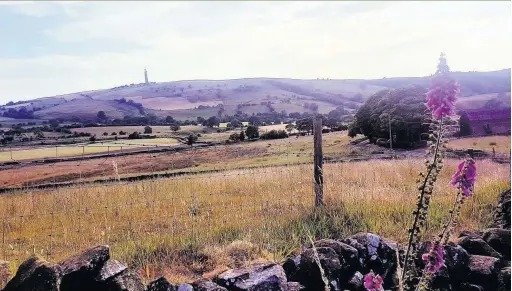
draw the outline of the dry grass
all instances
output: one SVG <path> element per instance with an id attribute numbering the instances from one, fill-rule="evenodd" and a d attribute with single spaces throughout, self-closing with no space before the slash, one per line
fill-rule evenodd
<path id="1" fill-rule="evenodd" d="M 450 140 L 448 144 L 448 148 L 457 149 L 463 149 L 463 150 L 471 148 L 477 150 L 481 150 L 489 152 L 493 152 L 493 147 L 496 153 L 505 154 L 510 155 L 510 150 L 511 140 L 510 136 L 485 136 L 483 137 L 477 137 L 465 138 Z"/>
<path id="2" fill-rule="evenodd" d="M 113 256 L 137 268 L 152 265 L 152 276 L 164 274 L 176 281 L 191 280 L 200 274 L 217 271 L 226 266 L 234 266 L 259 257 L 278 261 L 307 242 L 306 232 L 315 237 L 341 237 L 360 231 L 371 231 L 403 243 L 405 239 L 416 197 L 415 181 L 417 173 L 422 167 L 421 160 L 402 160 L 398 161 L 374 161 L 344 164 L 327 164 L 324 171 L 327 206 L 325 210 L 313 211 L 312 165 L 271 167 L 254 170 L 236 170 L 221 174 L 200 175 L 128 184 L 113 184 L 108 186 L 15 193 L 0 196 L 0 216 L 3 220 L 3 234 L 5 241 L 0 247 L 0 257 L 12 262 L 13 268 L 33 252 L 57 261 L 85 248 L 100 244 L 111 244 Z M 484 227 L 490 222 L 492 209 L 500 192 L 510 187 L 509 166 L 480 160 L 477 164 L 479 175 L 475 195 L 463 207 L 460 229 L 476 229 Z M 448 183 L 458 161 L 448 160 L 436 187 L 427 229 L 427 239 L 436 233 L 453 200 L 454 190 Z"/>

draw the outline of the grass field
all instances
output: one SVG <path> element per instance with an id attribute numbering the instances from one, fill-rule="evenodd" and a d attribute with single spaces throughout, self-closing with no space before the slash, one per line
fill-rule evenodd
<path id="1" fill-rule="evenodd" d="M 92 144 L 83 144 L 67 145 L 55 147 L 45 147 L 28 149 L 12 150 L 12 153 L 9 148 L 3 148 L 0 152 L 0 162 L 15 160 L 16 161 L 34 159 L 39 159 L 61 157 L 79 156 L 82 155 L 112 152 L 131 149 L 141 147 L 164 146 L 170 146 L 175 145 L 178 143 L 175 139 L 169 138 L 156 138 L 154 139 L 120 140 L 119 141 L 103 142 L 99 142 Z"/>
<path id="2" fill-rule="evenodd" d="M 510 154 L 510 150 L 511 140 L 510 136 L 486 136 L 482 137 L 475 137 L 465 138 L 450 140 L 447 146 L 452 149 L 463 149 L 463 150 L 471 148 L 477 150 L 481 150 L 489 152 L 493 152 L 493 147 L 496 153 L 505 154 Z"/>
<path id="3" fill-rule="evenodd" d="M 262 258 L 280 261 L 307 241 L 307 232 L 315 238 L 342 237 L 360 231 L 376 232 L 386 238 L 404 242 L 416 197 L 415 177 L 423 165 L 422 160 L 401 160 L 397 161 L 375 161 L 340 164 L 328 164 L 324 165 L 326 209 L 317 211 L 312 210 L 313 198 L 312 165 L 269 167 L 253 170 L 237 170 L 220 174 L 196 175 L 137 183 L 104 185 L 97 187 L 52 190 L 36 192 L 14 193 L 0 196 L 0 217 L 4 218 L 4 234 L 6 239 L 0 252 L 1 258 L 11 262 L 13 268 L 29 255 L 35 253 L 54 261 L 76 253 L 82 249 L 100 244 L 111 244 L 113 257 L 127 263 L 137 269 L 150 265 L 152 277 L 165 274 L 171 281 L 193 280 L 202 274 L 226 266 L 241 264 L 248 260 Z M 491 221 L 491 212 L 501 191 L 510 187 L 509 165 L 502 165 L 485 160 L 476 162 L 479 174 L 474 197 L 469 198 L 463 208 L 459 229 L 481 229 Z M 430 238 L 438 232 L 452 202 L 455 191 L 448 183 L 459 161 L 447 160 L 435 188 L 426 237 Z"/>

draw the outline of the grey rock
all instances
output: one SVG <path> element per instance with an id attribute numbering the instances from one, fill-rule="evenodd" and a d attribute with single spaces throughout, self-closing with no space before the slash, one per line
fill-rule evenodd
<path id="1" fill-rule="evenodd" d="M 315 247 L 329 247 L 333 249 L 337 253 L 339 257 L 340 263 L 346 267 L 347 267 L 345 271 L 350 272 L 350 276 L 358 269 L 360 268 L 359 257 L 358 250 L 355 248 L 345 243 L 338 241 L 330 239 L 325 239 L 314 242 Z"/>
<path id="2" fill-rule="evenodd" d="M 112 278 L 106 282 L 106 290 L 111 291 L 143 291 L 147 290 L 138 275 L 130 271 L 125 271 L 120 274 Z"/>
<path id="3" fill-rule="evenodd" d="M 194 290 L 192 286 L 193 285 L 187 284 L 181 284 L 177 287 L 177 291 L 194 291 Z"/>
<path id="4" fill-rule="evenodd" d="M 458 244 L 466 250 L 469 254 L 476 255 L 489 256 L 501 259 L 503 256 L 482 239 L 480 238 L 476 238 L 464 237 L 458 240 Z"/>
<path id="5" fill-rule="evenodd" d="M 245 268 L 229 270 L 221 274 L 217 278 L 216 283 L 230 290 L 239 291 L 261 291 L 265 290 L 272 291 L 285 291 L 287 281 L 285 272 L 281 266 L 273 263 L 257 263 Z"/>
<path id="6" fill-rule="evenodd" d="M 287 282 L 285 291 L 299 291 L 304 290 L 304 287 L 297 282 Z"/>
<path id="7" fill-rule="evenodd" d="M 495 290 L 497 286 L 497 277 L 500 270 L 499 269 L 500 260 L 496 258 L 492 257 L 476 255 L 471 255 L 470 258 L 469 267 L 468 282 L 474 284 L 483 286 L 485 290 Z"/>
<path id="8" fill-rule="evenodd" d="M 484 231 L 483 239 L 493 248 L 498 252 L 503 255 L 503 258 L 509 261 L 511 260 L 511 231 L 509 230 L 495 228 L 491 228 Z"/>
<path id="9" fill-rule="evenodd" d="M 127 270 L 127 266 L 123 264 L 116 260 L 109 260 L 103 265 L 95 279 L 97 281 L 105 281 L 112 277 L 113 277 L 121 273 L 126 270 Z"/>
<path id="10" fill-rule="evenodd" d="M 104 246 L 99 246 L 89 249 L 78 255 L 69 258 L 59 263 L 62 270 L 62 276 L 61 291 L 84 291 L 100 289 L 101 285 L 94 279 L 99 276 L 99 274 L 103 267 L 110 257 L 109 246 L 103 245 Z"/>
<path id="11" fill-rule="evenodd" d="M 451 283 L 455 286 L 459 285 L 467 280 L 469 271 L 469 258 L 470 256 L 466 250 L 460 246 L 452 243 L 449 243 L 443 247 L 443 255 L 445 262 L 446 269 Z M 425 265 L 424 261 L 421 258 L 422 254 L 429 253 L 431 246 L 431 242 L 425 242 L 420 245 L 417 254 L 416 263 L 419 268 L 423 269 Z"/>
<path id="12" fill-rule="evenodd" d="M 503 268 L 498 275 L 498 291 L 510 291 L 511 289 L 511 268 L 509 267 L 505 267 L 507 268 Z"/>
<path id="13" fill-rule="evenodd" d="M 195 291 L 227 291 L 227 289 L 218 285 L 210 280 L 208 279 L 200 279 L 200 280 L 193 282 L 192 285 Z"/>
<path id="14" fill-rule="evenodd" d="M 61 273 L 60 266 L 55 264 L 44 261 L 35 257 L 31 257 L 22 263 L 19 267 L 14 277 L 8 282 L 3 291 L 59 291 L 61 282 Z"/>
<path id="15" fill-rule="evenodd" d="M 299 269 L 299 283 L 309 289 L 314 290 L 325 290 L 325 284 L 322 279 L 320 269 L 317 263 L 314 249 L 306 249 L 302 254 Z M 331 247 L 318 247 L 316 250 L 322 268 L 332 290 L 337 290 L 339 284 L 338 280 L 342 267 L 337 253 Z"/>
<path id="16" fill-rule="evenodd" d="M 151 282 L 148 286 L 147 291 L 177 291 L 177 287 L 169 283 L 167 279 L 165 277 L 161 277 Z"/>
<path id="17" fill-rule="evenodd" d="M 464 230 L 459 234 L 459 238 L 465 237 L 474 238 L 482 238 L 483 236 L 483 232 L 481 231 L 474 231 Z"/>
<path id="18" fill-rule="evenodd" d="M 301 255 L 299 255 L 293 258 L 288 258 L 283 264 L 283 268 L 287 277 L 288 282 L 289 281 L 297 281 L 297 276 L 299 271 L 299 267 L 301 258 Z"/>
<path id="19" fill-rule="evenodd" d="M 367 289 L 365 289 L 363 284 L 364 282 L 364 276 L 362 273 L 358 272 L 356 272 L 348 281 L 344 289 L 347 289 L 353 291 L 364 291 Z"/>

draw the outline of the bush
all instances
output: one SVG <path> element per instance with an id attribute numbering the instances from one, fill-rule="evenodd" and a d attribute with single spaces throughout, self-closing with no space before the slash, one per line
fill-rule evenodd
<path id="1" fill-rule="evenodd" d="M 119 130 L 119 135 L 126 135 L 126 132 L 125 132 L 121 130 L 120 132 Z"/>
<path id="2" fill-rule="evenodd" d="M 230 135 L 229 138 L 230 141 L 236 142 L 240 141 L 240 134 L 236 133 L 234 133 Z"/>
<path id="3" fill-rule="evenodd" d="M 116 132 L 112 132 L 111 134 L 112 136 L 116 136 L 118 134 Z"/>
<path id="4" fill-rule="evenodd" d="M 251 125 L 249 126 L 248 126 L 245 133 L 247 138 L 250 139 L 255 139 L 259 138 L 259 130 L 257 126 Z"/>
<path id="5" fill-rule="evenodd" d="M 152 132 L 152 128 L 149 126 L 145 126 L 144 129 L 144 134 L 151 134 Z"/>
<path id="6" fill-rule="evenodd" d="M 328 133 L 332 130 L 325 128 L 323 130 L 322 128 L 322 133 Z"/>
<path id="7" fill-rule="evenodd" d="M 108 136 L 108 132 L 104 132 L 103 135 L 104 136 Z"/>
<path id="8" fill-rule="evenodd" d="M 89 138 L 89 141 L 94 142 L 96 141 L 96 137 L 97 136 L 93 135 Z"/>
<path id="9" fill-rule="evenodd" d="M 135 132 L 131 133 L 129 136 L 128 134 L 128 139 L 139 139 L 141 138 L 139 133 L 138 132 Z"/>
<path id="10" fill-rule="evenodd" d="M 284 130 L 271 130 L 271 131 L 261 134 L 260 138 L 263 139 L 267 140 L 274 139 L 280 139 L 287 138 L 288 136 L 287 132 Z"/>

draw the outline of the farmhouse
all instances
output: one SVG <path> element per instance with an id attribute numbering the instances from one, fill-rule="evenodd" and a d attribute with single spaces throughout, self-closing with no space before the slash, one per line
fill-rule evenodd
<path id="1" fill-rule="evenodd" d="M 460 116 L 466 115 L 469 121 L 472 131 L 473 135 L 507 134 L 510 134 L 511 130 L 511 108 L 498 108 L 496 109 L 483 109 L 467 110 L 462 112 Z"/>

